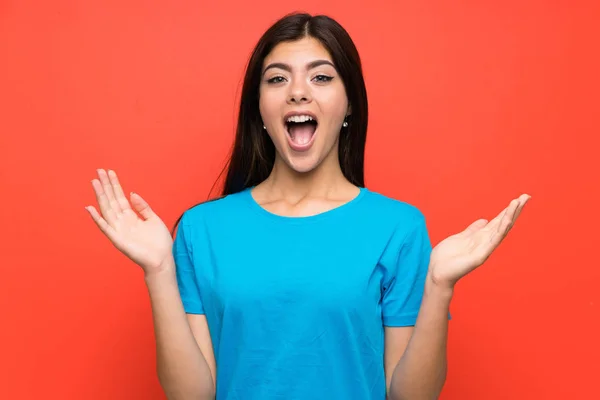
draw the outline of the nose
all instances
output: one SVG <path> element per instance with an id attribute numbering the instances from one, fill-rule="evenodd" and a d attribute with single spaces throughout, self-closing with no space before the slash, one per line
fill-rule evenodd
<path id="1" fill-rule="evenodd" d="M 287 100 L 288 104 L 301 104 L 310 102 L 311 100 L 310 90 L 302 80 L 295 80 L 289 87 L 289 92 Z"/>

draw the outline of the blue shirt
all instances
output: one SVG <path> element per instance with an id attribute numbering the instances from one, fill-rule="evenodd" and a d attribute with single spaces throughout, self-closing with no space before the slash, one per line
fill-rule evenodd
<path id="1" fill-rule="evenodd" d="M 193 207 L 185 212 L 178 227 L 173 249 L 180 293 L 187 313 L 206 315 L 217 365 L 216 400 L 284 400 L 330 400 L 335 399 L 386 400 L 386 387 L 384 369 L 384 326 L 411 326 L 415 324 L 421 302 L 431 249 L 424 216 L 413 206 L 363 188 L 358 196 L 346 204 L 318 215 L 305 217 L 286 217 L 270 213 L 254 200 L 250 189 Z"/>

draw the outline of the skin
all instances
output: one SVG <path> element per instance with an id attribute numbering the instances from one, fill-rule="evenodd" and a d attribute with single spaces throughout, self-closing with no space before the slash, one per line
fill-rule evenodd
<path id="1" fill-rule="evenodd" d="M 325 64 L 312 68 L 308 66 L 315 60 L 331 61 L 329 54 L 318 41 L 308 38 L 296 42 L 279 44 L 264 62 L 265 71 L 260 88 L 260 113 L 267 131 L 278 151 L 271 176 L 252 190 L 255 200 L 271 213 L 289 216 L 309 216 L 332 209 L 354 198 L 360 190 L 345 179 L 339 166 L 337 150 L 339 134 L 344 119 L 351 111 L 342 82 L 333 67 Z M 91 181 L 99 207 L 87 206 L 86 210 L 101 231 L 119 250 L 142 268 L 150 296 L 156 336 L 158 377 L 169 399 L 214 399 L 217 370 L 206 319 L 203 315 L 185 315 L 177 287 L 171 237 L 167 227 L 142 197 L 134 193 L 127 198 L 115 172 L 98 169 L 98 178 Z M 485 262 L 510 231 L 530 196 L 522 195 L 515 199 L 491 221 L 479 219 L 462 231 L 443 240 L 433 249 L 420 312 L 415 327 L 386 327 L 384 360 L 389 400 L 438 398 L 444 384 L 447 366 L 446 353 L 449 308 L 456 283 Z M 316 115 L 319 123 L 313 147 L 305 152 L 295 152 L 288 145 L 283 121 L 285 113 L 295 110 L 310 111 Z M 284 64 L 286 68 L 265 68 L 273 63 Z"/>
<path id="2" fill-rule="evenodd" d="M 283 215 L 302 216 L 317 214 L 339 206 L 358 195 L 359 189 L 344 178 L 338 159 L 338 140 L 343 121 L 351 112 L 343 83 L 327 50 L 314 38 L 306 38 L 295 42 L 281 43 L 265 58 L 260 89 L 260 113 L 267 132 L 275 145 L 277 151 L 273 170 L 269 177 L 252 191 L 255 200 L 270 212 Z M 311 112 L 317 117 L 318 125 L 313 145 L 307 152 L 297 152 L 290 148 L 284 123 L 285 115 L 291 111 Z M 330 62 L 312 68 L 312 63 L 320 61 Z M 282 64 L 287 68 L 272 66 Z"/>

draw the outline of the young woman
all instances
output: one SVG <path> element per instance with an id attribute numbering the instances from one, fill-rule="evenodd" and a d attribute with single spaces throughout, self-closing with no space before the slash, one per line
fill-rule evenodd
<path id="1" fill-rule="evenodd" d="M 456 282 L 485 261 L 509 231 L 530 196 L 523 195 L 513 201 L 493 221 L 480 220 L 431 248 L 424 217 L 416 207 L 369 190 L 364 186 L 363 163 L 367 125 L 367 99 L 358 52 L 345 30 L 329 17 L 294 14 L 277 21 L 260 39 L 249 62 L 244 82 L 236 138 L 221 198 L 192 207 L 181 216 L 174 242 L 168 228 L 137 193 L 126 197 L 115 172 L 98 169 L 98 179 L 92 180 L 99 208 L 86 207 L 98 227 L 120 251 L 142 267 L 151 300 L 156 335 L 158 376 L 169 399 L 356 399 L 436 399 L 444 384 L 446 371 L 446 350 L 449 307 Z"/>

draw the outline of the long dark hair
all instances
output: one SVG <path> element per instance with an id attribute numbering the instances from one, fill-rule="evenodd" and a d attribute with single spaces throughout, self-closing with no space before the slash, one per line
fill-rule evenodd
<path id="1" fill-rule="evenodd" d="M 323 15 L 312 16 L 305 13 L 293 13 L 285 16 L 274 23 L 261 37 L 252 53 L 247 66 L 242 88 L 235 139 L 229 159 L 220 175 L 227 171 L 223 187 L 221 193 L 221 197 L 236 193 L 260 183 L 268 177 L 274 165 L 276 151 L 273 143 L 264 129 L 259 107 L 259 91 L 264 60 L 274 47 L 281 42 L 294 41 L 307 37 L 316 38 L 329 52 L 335 66 L 344 84 L 349 103 L 352 111 L 346 120 L 348 126 L 341 131 L 339 141 L 339 162 L 344 176 L 354 185 L 364 188 L 364 157 L 368 118 L 368 105 L 366 89 L 359 54 L 348 32 L 336 21 L 330 17 Z M 181 215 L 175 223 L 174 230 L 181 219 Z"/>

